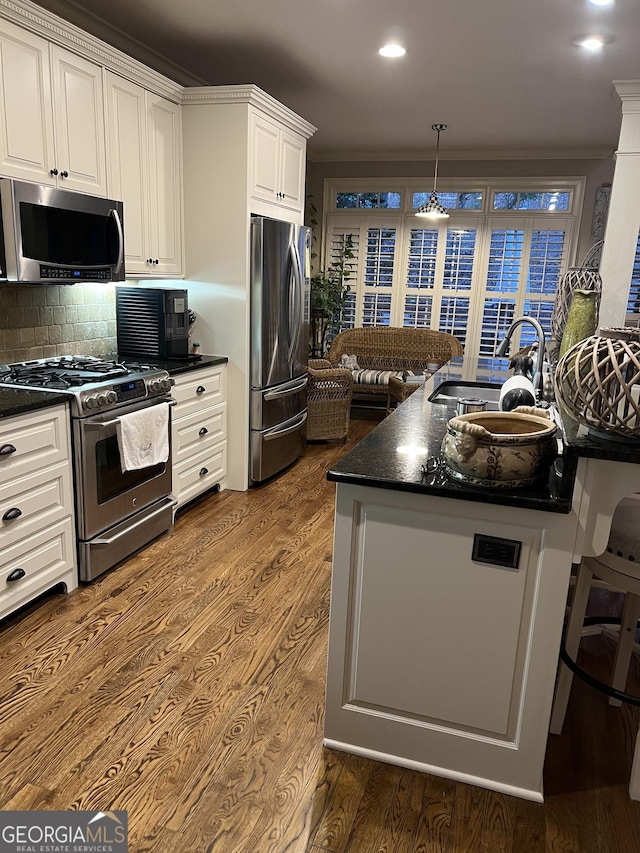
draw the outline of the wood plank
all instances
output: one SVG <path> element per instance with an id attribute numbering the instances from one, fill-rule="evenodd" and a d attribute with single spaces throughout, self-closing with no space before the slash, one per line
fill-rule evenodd
<path id="1" fill-rule="evenodd" d="M 334 499 L 334 485 L 326 480 L 325 470 L 376 423 L 354 419 L 348 445 L 313 444 L 304 458 L 276 481 L 246 493 L 225 492 L 207 497 L 179 515 L 173 529 L 119 567 L 69 595 L 53 594 L 0 622 L 0 808 L 122 808 L 128 811 L 132 851 L 184 853 L 209 849 L 226 853 L 459 853 L 466 851 L 637 853 L 640 834 L 640 804 L 630 801 L 626 790 L 640 708 L 609 708 L 604 697 L 575 680 L 563 736 L 550 738 L 545 769 L 546 803 L 541 805 L 324 748 L 322 742 Z M 610 663 L 613 645 L 596 638 L 585 652 L 602 673 Z M 640 667 L 634 657 L 628 686 L 638 691 Z"/>

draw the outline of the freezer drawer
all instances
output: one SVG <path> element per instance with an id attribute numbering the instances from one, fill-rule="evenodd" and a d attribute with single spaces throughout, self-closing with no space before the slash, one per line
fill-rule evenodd
<path id="1" fill-rule="evenodd" d="M 264 430 L 293 419 L 307 408 L 307 374 L 279 385 L 263 389 L 251 389 L 251 430 Z"/>
<path id="2" fill-rule="evenodd" d="M 300 457 L 304 453 L 306 445 L 306 426 L 307 414 L 306 410 L 287 421 L 265 430 L 252 430 L 250 437 L 250 473 L 252 486 L 267 479 L 281 471 Z"/>

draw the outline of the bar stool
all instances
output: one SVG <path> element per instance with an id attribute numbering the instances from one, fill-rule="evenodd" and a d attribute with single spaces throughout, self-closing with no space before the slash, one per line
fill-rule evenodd
<path id="1" fill-rule="evenodd" d="M 619 706 L 623 701 L 640 707 L 640 697 L 625 692 L 626 683 L 640 610 L 640 494 L 623 499 L 614 512 L 607 550 L 597 558 L 584 557 L 578 569 L 574 594 L 564 640 L 561 645 L 560 656 L 563 663 L 560 667 L 551 719 L 550 732 L 560 735 L 566 711 L 573 675 L 577 675 L 593 687 L 608 695 L 610 704 Z M 611 683 L 605 684 L 587 673 L 575 663 L 583 627 L 596 624 L 620 624 L 620 632 L 617 644 Z M 585 618 L 588 598 L 594 577 L 606 582 L 616 591 L 626 593 L 622 617 L 596 616 Z M 640 732 L 636 744 L 629 788 L 630 798 L 640 801 Z"/>

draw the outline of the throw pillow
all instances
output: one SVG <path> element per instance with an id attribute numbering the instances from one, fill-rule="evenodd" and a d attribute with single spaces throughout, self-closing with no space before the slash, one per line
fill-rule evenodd
<path id="1" fill-rule="evenodd" d="M 341 366 L 347 368 L 351 370 L 360 370 L 356 355 L 351 355 L 343 354 L 341 357 Z"/>

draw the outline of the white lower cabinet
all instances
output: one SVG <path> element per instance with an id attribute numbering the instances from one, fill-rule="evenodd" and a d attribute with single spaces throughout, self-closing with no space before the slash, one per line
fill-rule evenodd
<path id="1" fill-rule="evenodd" d="M 176 402 L 172 414 L 173 491 L 179 507 L 215 486 L 224 489 L 226 482 L 227 424 L 226 387 L 226 366 L 219 365 L 212 367 L 206 367 L 174 377 L 175 383 L 172 394 Z"/>
<path id="2" fill-rule="evenodd" d="M 69 416 L 65 404 L 1 420 L 0 425 L 0 619 L 4 617 L 53 586 L 63 582 L 68 593 L 77 586 L 77 575 Z"/>
<path id="3" fill-rule="evenodd" d="M 559 645 L 577 523 L 576 515 L 537 511 L 339 483 L 337 491 L 324 745 L 535 800 L 542 800 L 542 774 Z"/>

